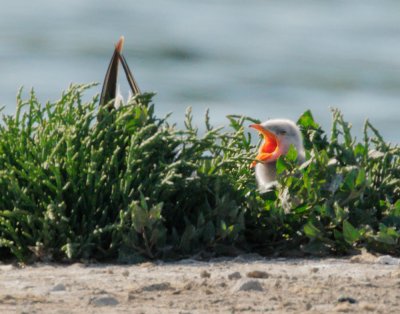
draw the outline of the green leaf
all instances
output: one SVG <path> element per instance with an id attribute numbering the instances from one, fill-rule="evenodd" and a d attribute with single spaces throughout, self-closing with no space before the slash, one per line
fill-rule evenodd
<path id="1" fill-rule="evenodd" d="M 346 242 L 347 242 L 350 244 L 351 244 L 359 240 L 360 238 L 360 234 L 356 228 L 347 220 L 344 220 L 343 223 L 343 236 Z"/>
<path id="2" fill-rule="evenodd" d="M 376 240 L 379 242 L 384 243 L 388 245 L 396 245 L 398 242 L 400 234 L 393 228 L 392 227 L 388 227 L 381 223 L 379 226 L 380 229 L 377 235 Z"/>
<path id="3" fill-rule="evenodd" d="M 303 230 L 306 236 L 312 239 L 321 237 L 321 231 L 316 227 L 315 227 L 311 221 L 309 221 L 304 225 Z"/>
<path id="4" fill-rule="evenodd" d="M 288 151 L 286 155 L 286 159 L 289 161 L 294 162 L 297 160 L 298 153 L 296 149 L 293 144 L 291 144 Z"/>
<path id="5" fill-rule="evenodd" d="M 353 190 L 355 186 L 355 182 L 357 175 L 357 169 L 353 168 L 352 167 L 346 175 L 345 174 L 344 182 L 343 182 L 347 189 L 352 190 Z"/>
<path id="6" fill-rule="evenodd" d="M 302 247 L 302 250 L 307 253 L 320 256 L 325 256 L 329 254 L 329 248 L 327 244 L 322 241 L 318 239 L 311 239 L 307 244 Z"/>
<path id="7" fill-rule="evenodd" d="M 391 214 L 395 216 L 400 216 L 400 198 L 399 201 L 398 199 L 394 205 L 393 206 L 393 210 L 392 208 Z"/>
<path id="8" fill-rule="evenodd" d="M 339 202 L 335 202 L 333 206 L 334 208 L 334 212 L 335 214 L 334 219 L 336 224 L 340 225 L 341 222 L 348 218 L 348 211 L 341 207 L 338 203 Z"/>
<path id="9" fill-rule="evenodd" d="M 342 233 L 336 229 L 333 230 L 335 240 L 340 241 L 344 240 L 344 238 L 343 233 Z"/>
<path id="10" fill-rule="evenodd" d="M 357 179 L 356 177 L 356 182 L 355 182 L 357 187 L 359 187 L 365 184 L 366 176 L 365 170 L 362 168 L 360 168 L 358 172 Z"/>
<path id="11" fill-rule="evenodd" d="M 132 219 L 132 224 L 134 228 L 137 232 L 142 233 L 147 225 L 149 220 L 149 215 L 147 211 L 143 208 L 139 206 L 136 202 L 133 202 L 130 206 L 131 215 Z"/>
<path id="12" fill-rule="evenodd" d="M 150 221 L 154 222 L 158 221 L 162 219 L 161 212 L 163 207 L 163 203 L 160 203 L 152 207 L 148 213 L 148 217 Z"/>
<path id="13" fill-rule="evenodd" d="M 364 156 L 367 150 L 363 144 L 359 143 L 355 146 L 354 150 L 354 154 L 357 156 Z"/>
<path id="14" fill-rule="evenodd" d="M 315 121 L 312 114 L 310 110 L 308 110 L 302 114 L 298 120 L 297 124 L 305 128 L 318 128 L 319 126 Z"/>
<path id="15" fill-rule="evenodd" d="M 220 225 L 221 231 L 224 232 L 227 230 L 227 226 L 224 220 L 221 220 Z"/>
<path id="16" fill-rule="evenodd" d="M 289 164 L 285 161 L 283 156 L 280 156 L 277 160 L 276 164 L 276 168 L 277 172 L 278 175 L 282 173 L 286 170 L 288 169 Z"/>

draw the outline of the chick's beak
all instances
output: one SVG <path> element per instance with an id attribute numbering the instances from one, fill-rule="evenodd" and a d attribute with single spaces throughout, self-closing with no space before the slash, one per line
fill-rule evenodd
<path id="1" fill-rule="evenodd" d="M 264 141 L 260 147 L 258 155 L 255 157 L 255 161 L 252 162 L 251 167 L 254 167 L 257 163 L 257 161 L 261 162 L 265 162 L 275 160 L 279 157 L 279 141 L 274 133 L 266 129 L 260 124 L 253 124 L 249 126 L 255 129 L 263 135 Z"/>

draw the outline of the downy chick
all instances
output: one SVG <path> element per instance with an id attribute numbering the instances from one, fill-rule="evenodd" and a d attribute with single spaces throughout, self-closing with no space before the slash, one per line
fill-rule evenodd
<path id="1" fill-rule="evenodd" d="M 269 191 L 276 183 L 276 161 L 281 155 L 285 155 L 292 144 L 297 151 L 299 165 L 305 161 L 305 153 L 303 145 L 301 133 L 298 127 L 293 121 L 285 119 L 272 119 L 259 124 L 253 124 L 249 127 L 256 129 L 263 136 L 264 140 L 259 149 L 259 152 L 251 166 L 255 168 L 255 174 L 257 183 L 261 192 Z"/>

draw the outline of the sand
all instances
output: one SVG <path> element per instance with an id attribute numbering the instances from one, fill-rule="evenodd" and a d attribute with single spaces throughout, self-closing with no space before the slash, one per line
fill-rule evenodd
<path id="1" fill-rule="evenodd" d="M 0 264 L 0 313 L 199 313 L 335 313 L 340 312 L 357 313 L 400 313 L 400 260 L 389 256 L 377 257 L 366 253 L 351 258 L 300 259 L 266 258 L 255 255 L 246 255 L 233 258 L 218 258 L 206 262 L 189 259 L 171 263 L 161 262 L 149 262 L 135 265 L 85 264 L 76 263 L 71 265 L 49 264 L 38 264 L 22 267 Z"/>

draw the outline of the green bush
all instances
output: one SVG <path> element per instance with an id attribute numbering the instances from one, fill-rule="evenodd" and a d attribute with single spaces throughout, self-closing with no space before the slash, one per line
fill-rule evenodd
<path id="1" fill-rule="evenodd" d="M 122 262 L 134 262 L 149 258 L 179 258 L 197 253 L 218 254 L 234 254 L 236 249 L 266 253 L 283 253 L 295 249 L 314 254 L 345 253 L 362 246 L 377 251 L 399 254 L 400 201 L 400 149 L 385 143 L 377 131 L 367 122 L 363 142 L 357 144 L 350 134 L 350 128 L 338 111 L 334 111 L 332 133 L 329 140 L 308 111 L 298 121 L 304 135 L 308 161 L 300 167 L 296 165 L 296 152 L 292 150 L 278 161 L 279 183 L 276 190 L 265 194 L 258 193 L 250 164 L 256 149 L 246 126 L 255 119 L 229 115 L 230 128 L 212 128 L 206 115 L 206 132 L 201 135 L 193 124 L 190 109 L 187 114 L 183 131 L 168 123 L 168 116 L 162 119 L 155 117 L 151 94 L 138 95 L 127 104 L 113 110 L 97 107 L 97 97 L 87 102 L 82 101 L 83 92 L 92 85 L 72 85 L 56 103 L 39 104 L 33 92 L 27 101 L 18 96 L 15 116 L 4 116 L 0 128 L 0 251 L 3 259 L 13 256 L 21 261 L 42 260 L 112 259 Z"/>

